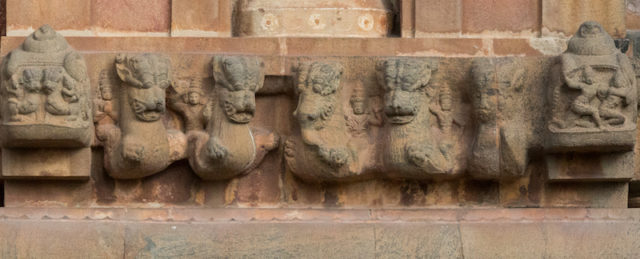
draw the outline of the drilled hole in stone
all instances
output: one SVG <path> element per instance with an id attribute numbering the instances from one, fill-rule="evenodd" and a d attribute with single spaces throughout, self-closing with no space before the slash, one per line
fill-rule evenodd
<path id="1" fill-rule="evenodd" d="M 267 26 L 271 25 L 271 21 L 269 20 L 267 20 L 266 23 Z"/>

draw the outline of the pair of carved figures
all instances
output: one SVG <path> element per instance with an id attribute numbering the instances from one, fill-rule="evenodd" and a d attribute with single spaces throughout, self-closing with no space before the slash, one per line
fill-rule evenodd
<path id="1" fill-rule="evenodd" d="M 65 39 L 46 24 L 31 34 L 19 48 L 12 51 L 3 59 L 1 76 L 2 86 L 0 93 L 3 101 L 1 105 L 2 127 L 2 147 L 45 147 L 49 148 L 88 147 L 91 141 L 93 129 L 93 124 L 91 120 L 91 107 L 88 99 L 89 91 L 89 81 L 87 75 L 87 70 L 83 57 L 69 47 Z"/>
<path id="2" fill-rule="evenodd" d="M 116 58 L 116 71 L 122 83 L 119 91 L 117 112 L 112 112 L 111 87 L 106 85 L 100 88 L 102 99 L 97 101 L 99 109 L 97 135 L 99 140 L 103 141 L 105 149 L 105 168 L 112 177 L 124 179 L 144 177 L 162 171 L 174 161 L 187 158 L 195 173 L 206 180 L 226 179 L 249 172 L 259 163 L 267 152 L 277 147 L 277 138 L 268 131 L 247 126 L 255 114 L 255 93 L 263 84 L 262 64 L 257 58 L 239 57 L 215 57 L 212 63 L 215 83 L 214 92 L 215 97 L 205 102 L 201 100 L 205 97 L 202 90 L 193 85 L 169 98 L 169 107 L 181 115 L 185 121 L 185 133 L 175 129 L 167 129 L 163 121 L 166 111 L 166 91 L 172 86 L 171 65 L 168 58 L 152 54 L 121 55 Z"/>
<path id="3" fill-rule="evenodd" d="M 381 171 L 388 171 L 391 177 L 410 178 L 425 178 L 452 175 L 454 171 L 453 154 L 450 142 L 440 136 L 447 136 L 452 124 L 450 90 L 445 86 L 436 86 L 431 82 L 432 72 L 438 69 L 436 62 L 414 59 L 390 59 L 379 62 L 377 70 L 378 79 L 384 91 L 383 107 L 367 110 L 362 86 L 359 81 L 351 90 L 352 94 L 348 99 L 352 110 L 348 113 L 342 106 L 343 95 L 342 86 L 343 67 L 339 63 L 325 62 L 304 63 L 296 67 L 296 92 L 299 100 L 294 115 L 300 126 L 300 138 L 291 138 L 286 142 L 285 153 L 288 167 L 301 178 L 314 181 L 329 181 L 359 179 L 369 177 Z M 432 115 L 436 115 L 438 128 L 435 132 L 430 128 L 433 126 Z M 367 130 L 370 126 L 381 127 L 377 132 Z"/>
<path id="4" fill-rule="evenodd" d="M 595 22 L 585 22 L 570 40 L 567 51 L 561 56 L 556 66 L 552 71 L 550 95 L 551 105 L 551 118 L 548 126 L 549 134 L 546 143 L 546 148 L 553 152 L 580 151 L 595 151 L 599 152 L 620 151 L 631 151 L 635 143 L 635 133 L 637 118 L 637 104 L 638 90 L 636 84 L 636 77 L 628 57 L 616 48 L 613 40 L 604 30 L 601 25 Z"/>

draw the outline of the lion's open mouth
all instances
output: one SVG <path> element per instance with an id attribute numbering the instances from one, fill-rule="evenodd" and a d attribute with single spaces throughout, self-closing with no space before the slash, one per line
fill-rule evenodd
<path id="1" fill-rule="evenodd" d="M 231 103 L 229 102 L 225 102 L 224 105 L 225 112 L 229 118 L 231 120 L 237 123 L 247 123 L 251 121 L 251 120 L 254 116 L 254 110 L 249 109 L 239 110 Z"/>
<path id="2" fill-rule="evenodd" d="M 385 113 L 386 116 L 392 124 L 405 124 L 410 122 L 414 120 L 416 115 L 415 111 L 391 111 L 387 110 Z"/>
<path id="3" fill-rule="evenodd" d="M 246 123 L 250 122 L 254 115 L 254 112 L 252 111 L 244 111 L 240 112 L 237 112 L 233 114 L 230 114 L 229 117 L 232 121 L 239 123 Z"/>
<path id="4" fill-rule="evenodd" d="M 150 122 L 156 121 L 160 119 L 164 113 L 165 109 L 164 108 L 164 104 L 162 103 L 148 105 L 138 100 L 133 100 L 133 106 L 136 117 L 141 121 Z"/>

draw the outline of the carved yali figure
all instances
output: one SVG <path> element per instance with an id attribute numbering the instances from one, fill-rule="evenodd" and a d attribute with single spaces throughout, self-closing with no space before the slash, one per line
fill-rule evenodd
<path id="1" fill-rule="evenodd" d="M 403 58 L 401 59 L 391 59 L 380 62 L 377 67 L 379 83 L 384 87 L 384 112 L 386 116 L 385 134 L 388 134 L 383 152 L 383 162 L 390 177 L 421 179 L 437 176 L 444 176 L 453 174 L 452 147 L 446 140 L 447 134 L 443 134 L 443 140 L 433 134 L 434 123 L 429 121 L 432 113 L 437 115 L 442 111 L 450 110 L 450 96 L 444 95 L 439 109 L 433 109 L 430 104 L 438 98 L 440 92 L 447 93 L 448 89 L 443 91 L 431 82 L 432 72 L 438 68 L 429 61 Z M 450 119 L 442 113 L 439 117 L 442 121 L 440 131 L 449 130 L 451 124 Z"/>
<path id="2" fill-rule="evenodd" d="M 85 63 L 83 58 L 69 46 L 64 38 L 50 27 L 46 25 L 32 33 L 19 48 L 11 51 L 3 61 L 1 73 L 2 88 L 0 92 L 2 99 L 2 141 L 4 147 L 81 147 L 88 146 L 92 139 L 93 124 L 90 117 L 92 113 L 88 98 L 90 87 Z"/>
<path id="3" fill-rule="evenodd" d="M 315 181 L 330 181 L 343 180 L 358 177 L 362 170 L 362 165 L 354 160 L 357 156 L 356 151 L 348 148 L 348 143 L 351 137 L 349 133 L 340 99 L 341 81 L 343 70 L 342 64 L 328 62 L 314 62 L 312 63 L 303 63 L 293 69 L 297 72 L 295 81 L 298 103 L 293 115 L 300 126 L 301 138 L 290 138 L 285 144 L 285 155 L 288 167 L 293 173 L 306 180 Z"/>
<path id="4" fill-rule="evenodd" d="M 254 116 L 256 107 L 255 94 L 264 84 L 263 64 L 258 58 L 238 57 L 214 57 L 213 62 L 213 74 L 215 82 L 214 88 L 216 99 L 209 102 L 205 110 L 205 117 L 208 121 L 206 131 L 196 130 L 189 131 L 189 162 L 195 173 L 205 180 L 216 180 L 227 179 L 245 174 L 256 168 L 268 152 L 278 147 L 279 139 L 275 134 L 264 129 L 250 127 L 248 124 Z"/>
<path id="5" fill-rule="evenodd" d="M 106 124 L 98 125 L 96 132 L 98 138 L 104 141 L 105 155 L 104 161 L 106 170 L 112 177 L 123 179 L 141 178 L 164 170 L 173 161 L 184 158 L 186 146 L 186 137 L 179 131 L 166 129 L 162 119 L 165 113 L 165 89 L 171 85 L 170 63 L 169 59 L 153 54 L 141 54 L 137 55 L 119 55 L 116 59 L 116 71 L 122 82 L 119 93 L 119 106 L 117 126 L 113 124 Z"/>
<path id="6" fill-rule="evenodd" d="M 605 148 L 629 150 L 635 142 L 635 133 L 637 117 L 637 99 L 638 91 L 634 72 L 629 59 L 615 47 L 614 41 L 604 30 L 601 25 L 595 22 L 584 22 L 574 36 L 570 39 L 567 51 L 560 56 L 559 63 L 552 69 L 550 96 L 552 111 L 548 126 L 550 133 L 546 143 L 548 150 L 571 150 L 575 148 L 584 151 Z"/>
<path id="7" fill-rule="evenodd" d="M 528 137 L 529 129 L 525 126 L 524 115 L 520 107 L 520 101 L 513 99 L 514 95 L 520 96 L 524 85 L 525 70 L 518 68 L 516 63 L 507 61 L 502 64 L 500 74 L 497 70 L 498 63 L 493 59 L 487 58 L 480 58 L 473 61 L 472 66 L 472 72 L 474 83 L 472 93 L 473 116 L 476 124 L 474 140 L 468 162 L 468 170 L 473 177 L 483 179 L 501 179 L 523 175 L 527 161 Z"/>

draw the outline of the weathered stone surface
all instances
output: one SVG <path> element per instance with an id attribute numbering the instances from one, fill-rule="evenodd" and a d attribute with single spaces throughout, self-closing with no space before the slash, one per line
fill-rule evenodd
<path id="1" fill-rule="evenodd" d="M 55 149 L 2 149 L 2 177 L 8 179 L 13 179 L 17 178 L 26 179 L 32 178 L 45 179 L 49 178 L 56 179 L 88 179 L 91 172 L 91 148 L 79 148 L 81 149 L 66 150 L 62 151 Z"/>
<path id="2" fill-rule="evenodd" d="M 479 33 L 493 31 L 498 31 L 521 32 L 528 34 L 539 31 L 539 11 L 540 5 L 538 0 L 462 0 L 462 29 L 463 33 Z"/>
<path id="3" fill-rule="evenodd" d="M 242 0 L 237 3 L 237 22 L 234 26 L 234 34 L 240 36 L 272 36 L 335 37 L 386 37 L 390 32 L 394 15 L 389 8 L 389 3 L 379 0 L 356 1 L 352 0 L 344 1 L 308 1 L 286 0 L 276 2 L 267 0 Z"/>
<path id="4" fill-rule="evenodd" d="M 549 180 L 556 181 L 615 181 L 628 182 L 632 178 L 635 171 L 633 152 L 624 152 L 626 153 L 594 154 L 577 154 L 573 153 L 548 155 L 546 159 L 547 168 L 549 173 Z"/>
<path id="5" fill-rule="evenodd" d="M 91 1 L 87 0 L 57 0 L 49 1 L 27 0 L 6 0 L 7 14 L 7 36 L 24 36 L 28 35 L 34 30 L 44 24 L 48 24 L 57 29 L 70 31 L 71 34 L 89 35 L 92 25 L 90 13 L 91 13 Z"/>
<path id="6" fill-rule="evenodd" d="M 120 33 L 129 33 L 146 35 L 143 33 L 163 33 L 160 35 L 168 35 L 171 25 L 171 0 L 91 0 L 91 16 L 95 31 L 99 35 L 117 35 Z M 85 13 L 80 16 L 90 16 Z"/>
<path id="7" fill-rule="evenodd" d="M 282 224 L 278 223 L 256 224 L 247 223 L 235 224 L 178 224 L 127 224 L 126 229 L 127 246 L 125 250 L 125 257 L 206 257 L 214 255 L 222 257 L 303 257 L 307 258 L 326 257 L 373 257 L 375 253 L 375 244 L 372 226 L 360 223 L 290 223 Z"/>
<path id="8" fill-rule="evenodd" d="M 601 23 L 607 32 L 617 38 L 622 38 L 625 34 L 625 12 L 626 8 L 625 4 L 625 0 L 590 0 L 586 1 L 582 0 L 542 0 L 542 32 L 543 36 L 549 35 L 550 36 L 558 34 L 568 36 L 573 34 L 583 22 L 591 20 Z"/>
<path id="9" fill-rule="evenodd" d="M 459 227 L 454 224 L 442 224 L 408 222 L 404 223 L 395 223 L 377 224 L 375 227 L 375 235 L 376 241 L 375 254 L 376 258 L 396 258 L 400 257 L 423 258 L 463 258 L 463 245 Z"/>
<path id="10" fill-rule="evenodd" d="M 124 228 L 121 223 L 94 222 L 80 221 L 71 222 L 59 221 L 55 222 L 20 220 L 0 220 L 0 256 L 4 258 L 117 258 L 123 258 L 125 237 Z"/>
<path id="11" fill-rule="evenodd" d="M 462 5 L 461 1 L 424 0 L 422 1 L 415 1 L 415 29 L 416 37 L 424 37 L 429 35 L 429 33 L 449 33 L 458 32 L 461 30 L 462 18 Z M 401 15 L 405 15 L 404 11 Z"/>
<path id="12" fill-rule="evenodd" d="M 223 37 L 227 37 L 231 36 L 232 6 L 233 1 L 229 0 L 217 0 L 213 1 L 209 0 L 173 0 L 171 3 L 171 36 L 207 37 L 212 36 Z"/>

